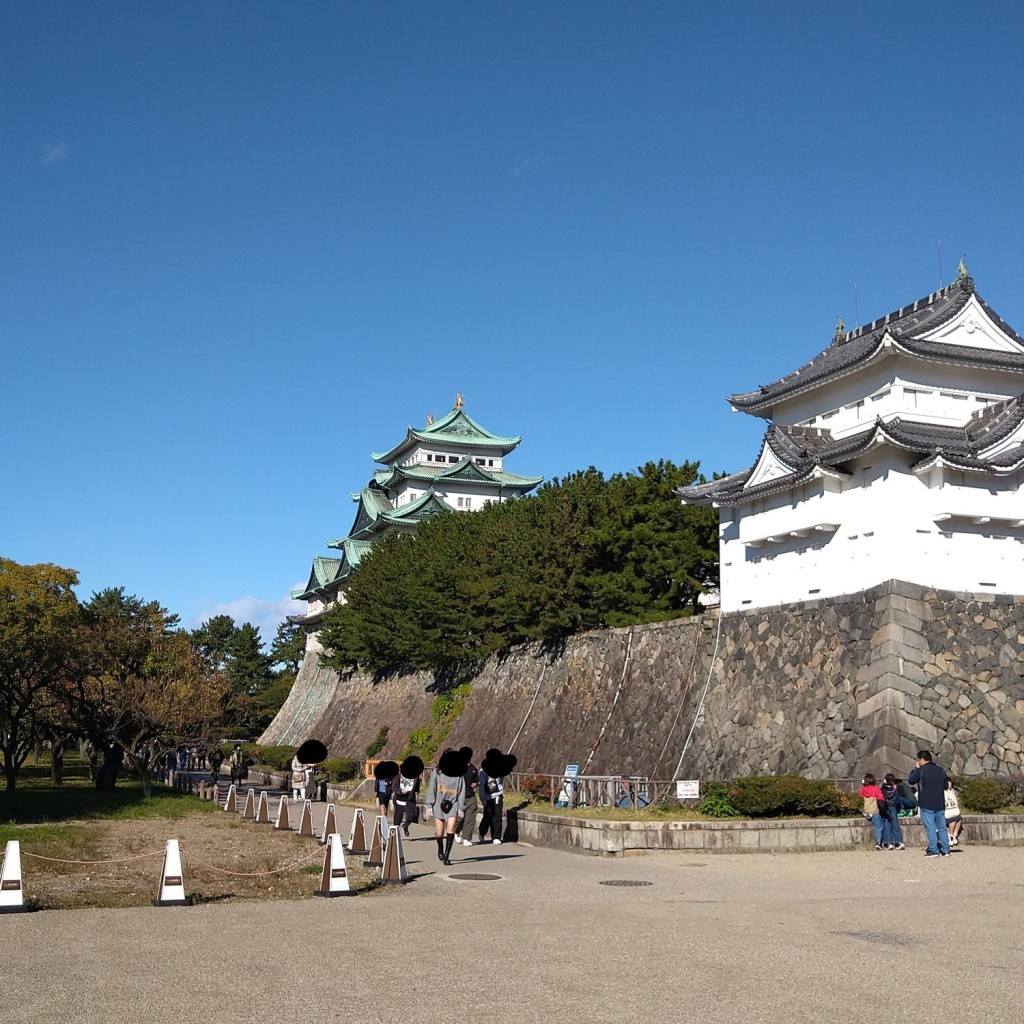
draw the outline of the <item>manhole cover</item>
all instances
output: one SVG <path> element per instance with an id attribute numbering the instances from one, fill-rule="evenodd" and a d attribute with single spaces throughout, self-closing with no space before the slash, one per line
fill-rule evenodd
<path id="1" fill-rule="evenodd" d="M 457 873 L 447 876 L 455 880 L 477 881 L 500 880 L 501 876 L 496 874 L 484 873 Z"/>
<path id="2" fill-rule="evenodd" d="M 634 887 L 649 886 L 654 883 L 645 880 L 627 879 L 613 879 L 611 880 L 603 880 L 598 883 L 602 885 L 621 887 Z"/>

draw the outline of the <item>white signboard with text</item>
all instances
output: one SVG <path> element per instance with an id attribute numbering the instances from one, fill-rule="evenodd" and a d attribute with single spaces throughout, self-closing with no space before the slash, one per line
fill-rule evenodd
<path id="1" fill-rule="evenodd" d="M 681 800 L 688 799 L 700 799 L 700 787 L 699 780 L 677 780 L 676 785 L 676 797 Z"/>

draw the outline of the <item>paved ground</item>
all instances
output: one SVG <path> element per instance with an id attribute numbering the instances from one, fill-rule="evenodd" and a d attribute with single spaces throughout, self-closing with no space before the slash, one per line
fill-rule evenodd
<path id="1" fill-rule="evenodd" d="M 416 826 L 407 850 L 414 882 L 352 899 L 158 909 L 56 912 L 0 917 L 0 1021 L 37 1024 L 137 1020 L 152 1024 L 233 1024 L 237 1022 L 488 1022 L 804 1022 L 980 1021 L 1017 1024 L 1024 1016 L 1024 941 L 1020 925 L 1024 850 L 972 846 L 947 859 L 926 860 L 918 850 L 791 855 L 661 855 L 609 860 L 521 846 L 456 847 L 452 868 L 441 868 L 426 828 Z M 497 881 L 456 881 L 464 871 L 500 874 Z M 648 886 L 614 887 L 598 884 L 613 879 L 650 882 Z M 341 816 L 346 837 L 350 811 Z"/>

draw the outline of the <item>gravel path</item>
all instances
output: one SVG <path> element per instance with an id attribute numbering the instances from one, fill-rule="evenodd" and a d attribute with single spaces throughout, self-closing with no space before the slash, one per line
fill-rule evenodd
<path id="1" fill-rule="evenodd" d="M 790 855 L 655 855 L 608 860 L 516 845 L 455 848 L 453 868 L 441 868 L 426 829 L 417 825 L 407 849 L 414 882 L 352 899 L 41 913 L 0 917 L 0 1019 L 35 1024 L 143 1020 L 150 1024 L 231 1024 L 265 1019 L 277 1022 L 575 1022 L 868 1022 L 959 1019 L 1019 1024 L 1022 999 L 1020 912 L 1024 850 L 970 846 L 948 859 L 926 860 L 918 850 Z M 467 872 L 499 874 L 498 881 L 456 881 L 451 876 Z M 608 879 L 652 883 L 640 886 L 602 886 Z"/>

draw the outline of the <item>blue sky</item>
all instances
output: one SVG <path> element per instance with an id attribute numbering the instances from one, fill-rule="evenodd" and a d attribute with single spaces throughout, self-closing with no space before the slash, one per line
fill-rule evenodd
<path id="1" fill-rule="evenodd" d="M 370 451 L 384 449 L 464 392 L 468 413 L 494 431 L 525 438 L 508 468 L 551 477 L 594 465 L 611 474 L 656 458 L 699 459 L 706 471 L 743 469 L 757 453 L 762 422 L 730 412 L 722 397 L 776 379 L 828 343 L 838 317 L 864 323 L 937 288 L 939 242 L 947 284 L 964 252 L 980 292 L 1012 325 L 1024 330 L 1021 158 L 1024 102 L 1024 8 L 1015 3 L 689 3 L 685 2 L 97 3 L 7 3 L 0 18 L 0 398 L 4 427 L 0 440 L 0 554 L 24 562 L 51 561 L 80 570 L 82 595 L 112 585 L 166 604 L 190 626 L 216 610 L 272 627 L 326 539 L 346 533 L 354 510 L 348 496 L 370 477 Z"/>

